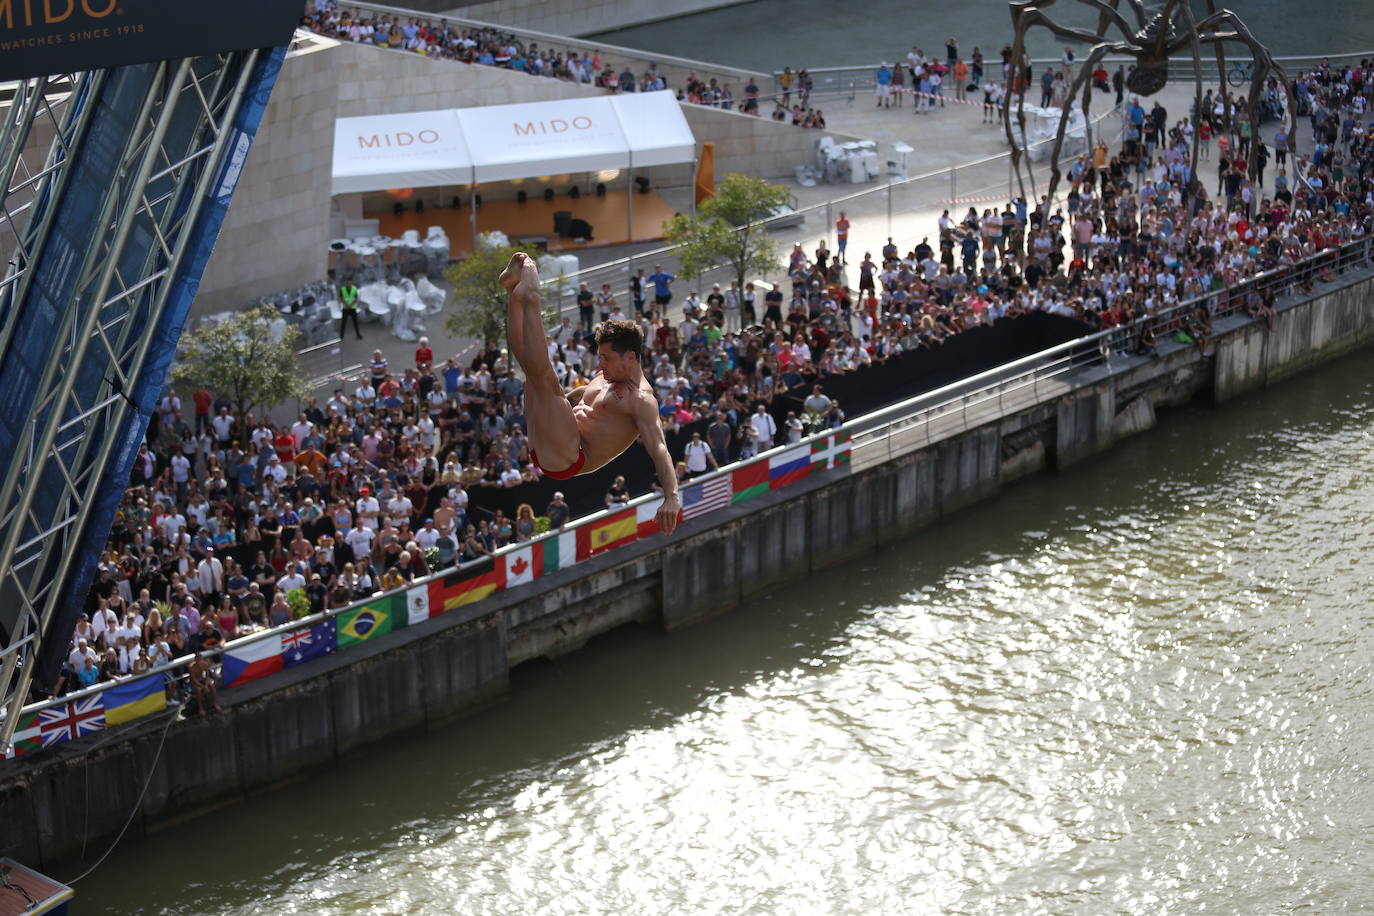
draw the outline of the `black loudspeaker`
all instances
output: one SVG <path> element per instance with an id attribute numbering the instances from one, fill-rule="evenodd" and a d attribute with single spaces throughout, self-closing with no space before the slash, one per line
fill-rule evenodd
<path id="1" fill-rule="evenodd" d="M 517 193 L 517 201 L 520 205 L 526 203 L 527 199 L 527 193 L 523 190 L 519 190 Z"/>
<path id="2" fill-rule="evenodd" d="M 417 199 L 415 206 L 416 213 L 423 213 L 424 209 L 424 203 L 423 199 Z"/>
<path id="3" fill-rule="evenodd" d="M 482 202 L 482 198 L 480 194 L 476 194 L 478 195 L 474 195 L 474 206 L 476 209 L 480 209 Z"/>
<path id="4" fill-rule="evenodd" d="M 588 241 L 592 240 L 593 226 L 585 220 L 579 219 L 571 219 L 569 226 L 569 237 L 579 239 L 583 239 Z"/>
<path id="5" fill-rule="evenodd" d="M 568 196 L 572 199 L 578 199 L 580 196 L 580 191 L 578 186 L 574 185 L 569 189 Z"/>
<path id="6" fill-rule="evenodd" d="M 452 208 L 456 210 L 461 208 L 461 199 L 459 195 L 454 195 L 452 199 Z"/>
<path id="7" fill-rule="evenodd" d="M 394 203 L 393 212 L 396 216 L 400 216 L 404 213 L 405 207 L 403 203 L 399 201 Z"/>
<path id="8" fill-rule="evenodd" d="M 648 193 L 650 186 L 650 182 L 648 176 L 639 176 L 635 178 L 635 183 L 640 193 Z"/>
<path id="9" fill-rule="evenodd" d="M 554 233 L 560 238 L 566 238 L 571 237 L 571 232 L 570 225 L 572 222 L 572 215 L 570 211 L 556 211 L 553 215 L 553 219 Z"/>
<path id="10" fill-rule="evenodd" d="M 545 202 L 551 202 L 554 200 L 555 194 L 552 188 L 545 188 L 543 195 Z"/>
<path id="11" fill-rule="evenodd" d="M 596 195 L 599 197 L 604 197 L 606 193 L 606 185 L 603 183 L 598 183 L 596 186 Z"/>

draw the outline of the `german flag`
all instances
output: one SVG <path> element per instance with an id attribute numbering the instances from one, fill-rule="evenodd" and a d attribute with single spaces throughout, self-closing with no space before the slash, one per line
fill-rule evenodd
<path id="1" fill-rule="evenodd" d="M 489 560 L 473 569 L 461 569 L 455 570 L 429 583 L 429 612 L 431 616 L 482 600 L 503 586 L 501 572 Z"/>
<path id="2" fill-rule="evenodd" d="M 577 528 L 577 559 L 581 559 L 635 541 L 638 536 L 638 524 L 636 510 L 631 508 L 613 514 L 599 521 Z"/>

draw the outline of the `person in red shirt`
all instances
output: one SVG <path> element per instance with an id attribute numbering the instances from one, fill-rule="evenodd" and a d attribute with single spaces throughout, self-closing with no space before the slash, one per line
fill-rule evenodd
<path id="1" fill-rule="evenodd" d="M 212 400 L 211 394 L 202 388 L 193 393 L 195 416 L 195 432 L 198 434 L 209 429 Z"/>
<path id="2" fill-rule="evenodd" d="M 282 427 L 278 434 L 273 439 L 274 449 L 284 465 L 289 465 L 294 461 L 295 453 L 295 440 L 288 427 Z"/>
<path id="3" fill-rule="evenodd" d="M 433 352 L 427 337 L 421 337 L 415 352 L 415 362 L 417 370 L 421 372 L 427 371 L 432 367 L 433 359 Z"/>

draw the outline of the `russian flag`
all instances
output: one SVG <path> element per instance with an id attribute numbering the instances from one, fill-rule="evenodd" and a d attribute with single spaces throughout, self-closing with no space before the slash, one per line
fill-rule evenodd
<path id="1" fill-rule="evenodd" d="M 223 682 L 225 687 L 235 686 L 282 670 L 283 664 L 281 638 L 279 633 L 255 640 L 244 645 L 228 648 L 224 653 L 222 663 Z"/>
<path id="2" fill-rule="evenodd" d="M 780 454 L 769 459 L 769 489 L 776 489 L 792 484 L 807 477 L 812 469 L 810 445 L 788 449 Z"/>

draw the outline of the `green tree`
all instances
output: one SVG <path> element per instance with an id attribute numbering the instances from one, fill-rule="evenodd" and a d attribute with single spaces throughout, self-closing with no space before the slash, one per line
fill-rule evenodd
<path id="1" fill-rule="evenodd" d="M 450 333 L 480 340 L 486 349 L 497 346 L 506 336 L 507 294 L 498 279 L 515 251 L 524 251 L 534 258 L 538 254 L 519 247 L 504 246 L 477 251 L 464 260 L 449 267 L 445 275 L 452 289 L 453 301 L 444 323 Z M 546 324 L 553 318 L 547 293 L 543 301 Z M 540 277 L 546 289 L 559 278 Z"/>
<path id="2" fill-rule="evenodd" d="M 196 389 L 203 388 L 225 397 L 232 402 L 241 426 L 241 435 L 245 440 L 249 431 L 244 422 L 248 413 L 259 407 L 269 410 L 288 398 L 308 397 L 310 392 L 300 375 L 296 355 L 299 331 L 289 325 L 279 341 L 273 338 L 271 324 L 278 316 L 270 307 L 260 306 L 237 314 L 213 326 L 203 326 L 183 336 L 181 358 L 173 370 L 172 380 L 179 387 Z"/>
<path id="3" fill-rule="evenodd" d="M 679 214 L 667 225 L 667 237 L 671 243 L 681 246 L 675 253 L 686 277 L 698 277 L 714 267 L 730 266 L 742 290 L 748 273 L 766 273 L 776 268 L 779 255 L 774 241 L 758 221 L 789 200 L 785 187 L 733 172 L 724 178 L 714 195 L 699 206 L 695 216 Z"/>

